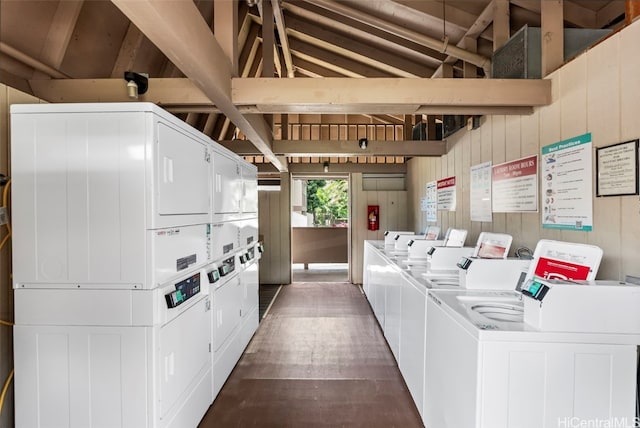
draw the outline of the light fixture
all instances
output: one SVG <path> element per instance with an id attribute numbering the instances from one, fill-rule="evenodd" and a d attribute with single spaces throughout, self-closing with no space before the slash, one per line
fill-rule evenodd
<path id="1" fill-rule="evenodd" d="M 360 149 L 364 150 L 367 149 L 368 145 L 368 140 L 365 136 L 365 138 L 360 138 L 358 144 L 359 142 L 359 145 Z"/>
<path id="2" fill-rule="evenodd" d="M 129 97 L 130 98 L 134 99 L 138 99 L 138 85 L 132 80 L 131 80 L 127 82 L 127 93 Z"/>
<path id="3" fill-rule="evenodd" d="M 326 173 L 330 172 L 329 171 L 329 162 L 325 161 L 323 165 L 323 171 Z"/>
<path id="4" fill-rule="evenodd" d="M 134 99 L 138 99 L 138 96 L 143 94 L 147 92 L 148 88 L 148 73 L 138 73 L 130 71 L 126 71 L 124 74 L 124 78 L 127 82 L 127 93 L 130 98 Z"/>

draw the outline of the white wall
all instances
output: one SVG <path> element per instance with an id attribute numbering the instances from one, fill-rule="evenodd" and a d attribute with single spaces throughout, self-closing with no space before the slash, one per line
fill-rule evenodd
<path id="1" fill-rule="evenodd" d="M 495 164 L 534 154 L 540 154 L 541 147 L 591 131 L 594 148 L 640 138 L 640 21 L 637 21 L 562 67 L 551 75 L 553 100 L 550 105 L 535 110 L 534 114 L 527 116 L 484 116 L 480 128 L 471 131 L 461 130 L 448 139 L 448 154 L 439 158 L 414 158 L 408 162 L 409 220 L 414 229 L 423 230 L 427 224 L 419 208 L 420 198 L 424 196 L 426 182 L 454 175 L 458 178 L 458 208 L 455 213 L 438 213 L 438 223 L 445 229 L 450 226 L 466 228 L 470 231 L 469 241 L 475 242 L 480 231 L 508 232 L 514 236 L 514 247 L 524 245 L 533 248 L 539 239 L 545 238 L 598 245 L 605 251 L 598 278 L 623 279 L 625 275 L 640 276 L 640 198 L 636 196 L 594 198 L 593 206 L 594 224 L 592 232 L 561 231 L 541 228 L 541 214 L 494 214 L 492 223 L 470 222 L 469 182 L 470 166 L 490 160 Z M 595 152 L 593 188 L 595 193 Z"/>
<path id="2" fill-rule="evenodd" d="M 361 173 L 352 173 L 350 184 L 350 197 L 351 219 L 350 223 L 351 239 L 350 260 L 351 282 L 355 284 L 362 284 L 364 240 L 382 240 L 385 230 L 407 230 L 408 222 L 407 190 L 363 190 L 363 177 Z M 367 220 L 367 205 L 380 205 L 380 227 L 378 231 L 369 231 Z M 372 187 L 388 189 L 388 185 L 381 182 Z"/>

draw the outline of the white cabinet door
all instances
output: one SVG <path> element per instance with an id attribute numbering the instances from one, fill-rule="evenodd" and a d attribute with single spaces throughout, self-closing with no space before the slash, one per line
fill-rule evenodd
<path id="1" fill-rule="evenodd" d="M 157 156 L 156 160 L 157 200 L 158 215 L 203 214 L 207 214 L 209 210 L 210 157 L 204 143 L 161 122 L 157 123 Z"/>
<path id="2" fill-rule="evenodd" d="M 257 171 L 254 167 L 247 165 L 242 165 L 241 172 L 242 170 L 242 190 L 241 209 L 243 213 L 258 213 L 258 200 L 257 177 Z"/>
<path id="3" fill-rule="evenodd" d="M 240 207 L 241 185 L 242 187 L 240 168 L 236 160 L 225 155 L 214 151 L 213 156 L 214 186 L 214 197 L 213 208 L 214 214 L 226 214 L 239 213 Z"/>
<path id="4" fill-rule="evenodd" d="M 400 285 L 403 280 L 401 272 L 396 267 L 390 267 L 385 287 L 385 299 L 384 334 L 396 360 L 399 361 L 400 332 L 401 314 L 401 287 Z"/>
<path id="5" fill-rule="evenodd" d="M 258 290 L 259 286 L 258 271 L 258 266 L 257 262 L 253 262 L 241 275 L 241 279 L 243 291 L 242 310 L 242 316 L 245 317 L 250 314 L 253 309 L 257 308 L 258 304 Z"/>
<path id="6" fill-rule="evenodd" d="M 211 354 L 209 350 L 210 334 L 210 326 L 209 319 L 211 315 L 207 296 L 166 325 L 160 329 L 160 356 L 159 379 L 161 392 L 160 411 L 160 418 L 165 419 L 176 403 L 190 392 L 189 387 L 196 384 L 211 365 Z"/>
<path id="7" fill-rule="evenodd" d="M 151 328 L 145 327 L 125 327 L 37 326 L 16 326 L 14 330 L 15 374 L 15 427 L 91 427 L 142 428 L 150 427 L 151 404 L 154 399 L 150 388 L 153 362 Z"/>
<path id="8" fill-rule="evenodd" d="M 218 350 L 240 323 L 241 319 L 242 296 L 243 294 L 239 276 L 237 275 L 219 288 L 214 290 L 214 321 L 213 325 L 214 331 L 214 350 Z"/>
<path id="9" fill-rule="evenodd" d="M 426 327 L 426 289 L 421 289 L 407 279 L 403 279 L 401 287 L 401 322 L 399 360 L 399 367 L 408 388 L 421 415 L 423 414 L 424 378 Z"/>

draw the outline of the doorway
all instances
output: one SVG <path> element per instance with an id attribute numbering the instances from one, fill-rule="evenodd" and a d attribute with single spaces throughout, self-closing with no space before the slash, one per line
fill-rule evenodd
<path id="1" fill-rule="evenodd" d="M 349 263 L 350 251 L 349 199 L 349 176 L 333 176 L 331 177 L 293 177 L 291 188 L 291 224 L 292 282 L 350 282 Z"/>

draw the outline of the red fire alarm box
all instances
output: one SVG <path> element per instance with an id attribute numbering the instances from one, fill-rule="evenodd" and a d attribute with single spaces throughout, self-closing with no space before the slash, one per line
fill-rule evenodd
<path id="1" fill-rule="evenodd" d="M 377 205 L 369 205 L 368 208 L 368 230 L 370 230 L 375 231 L 379 229 L 379 206 Z"/>

